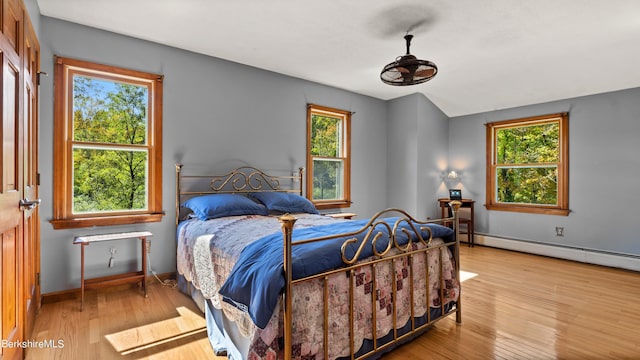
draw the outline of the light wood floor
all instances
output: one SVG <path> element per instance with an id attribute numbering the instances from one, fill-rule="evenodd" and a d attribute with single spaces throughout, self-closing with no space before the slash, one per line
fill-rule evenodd
<path id="1" fill-rule="evenodd" d="M 640 273 L 589 265 L 477 246 L 473 248 L 462 248 L 462 270 L 477 275 L 463 282 L 463 325 L 456 325 L 454 318 L 442 320 L 424 335 L 384 356 L 385 360 L 420 359 L 640 359 Z M 64 340 L 64 348 L 28 349 L 27 359 L 161 359 L 223 359 L 214 355 L 206 338 L 203 319 L 190 299 L 174 289 L 154 285 L 149 287 L 149 296 L 146 300 L 134 289 L 88 291 L 84 311 L 79 313 L 79 301 L 68 300 L 44 305 L 37 317 L 33 337 L 35 341 Z"/>

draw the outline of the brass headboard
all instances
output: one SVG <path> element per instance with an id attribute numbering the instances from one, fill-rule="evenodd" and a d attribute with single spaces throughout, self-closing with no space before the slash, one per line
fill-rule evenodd
<path id="1" fill-rule="evenodd" d="M 200 195 L 222 193 L 241 193 L 264 192 L 268 191 L 297 193 L 302 196 L 303 192 L 302 183 L 303 185 L 304 167 L 299 167 L 298 172 L 291 175 L 270 175 L 256 168 L 248 166 L 239 167 L 224 175 L 183 175 L 182 170 L 183 164 L 178 163 L 175 165 L 176 173 L 176 226 L 181 218 L 181 203 L 190 197 Z M 188 181 L 189 185 L 185 185 Z"/>

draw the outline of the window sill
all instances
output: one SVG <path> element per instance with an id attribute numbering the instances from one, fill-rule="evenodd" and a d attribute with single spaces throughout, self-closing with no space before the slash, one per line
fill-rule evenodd
<path id="1" fill-rule="evenodd" d="M 518 212 L 523 213 L 542 214 L 546 215 L 569 216 L 570 210 L 568 209 L 554 208 L 535 206 L 518 206 L 514 205 L 494 204 L 485 204 L 486 209 L 496 211 Z"/>
<path id="2" fill-rule="evenodd" d="M 160 222 L 165 213 L 154 213 L 150 214 L 132 214 L 113 216 L 76 218 L 64 219 L 57 219 L 49 220 L 55 230 L 62 229 L 66 229 L 83 228 L 97 226 L 124 225 L 141 223 Z"/>
<path id="3" fill-rule="evenodd" d="M 319 210 L 326 210 L 340 208 L 347 208 L 351 206 L 351 202 L 349 201 L 347 202 L 333 202 L 329 203 L 325 202 L 321 203 L 314 203 L 315 207 Z"/>

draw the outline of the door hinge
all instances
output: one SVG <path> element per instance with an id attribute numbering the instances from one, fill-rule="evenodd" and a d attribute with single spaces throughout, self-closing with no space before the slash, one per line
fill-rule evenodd
<path id="1" fill-rule="evenodd" d="M 36 185 L 39 186 L 40 186 L 40 173 L 36 173 Z"/>
<path id="2" fill-rule="evenodd" d="M 39 288 L 40 284 L 40 272 L 36 273 L 36 284 Z"/>

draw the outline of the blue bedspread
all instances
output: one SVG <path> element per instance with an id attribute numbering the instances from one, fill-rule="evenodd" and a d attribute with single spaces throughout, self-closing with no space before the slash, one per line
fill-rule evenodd
<path id="1" fill-rule="evenodd" d="M 219 290 L 223 300 L 248 312 L 253 321 L 259 328 L 264 329 L 276 308 L 279 296 L 282 292 L 285 284 L 283 268 L 283 233 L 276 233 L 264 237 L 248 245 L 242 252 L 229 277 Z M 326 241 L 311 243 L 293 247 L 292 256 L 293 278 L 297 279 L 344 266 L 340 248 L 347 238 L 339 238 Z M 293 241 L 320 237 L 358 231 L 367 224 L 368 220 L 356 220 L 293 230 Z M 454 234 L 450 228 L 434 224 L 429 224 L 433 237 L 448 238 Z M 365 246 L 359 258 L 363 259 L 373 255 L 372 246 Z M 356 237 L 360 240 L 349 247 L 348 254 L 351 258 L 365 234 Z M 389 240 L 387 235 L 377 241 L 379 251 L 384 249 Z M 407 238 L 403 232 L 397 231 L 398 244 L 407 244 Z M 392 227 L 398 218 L 388 218 L 382 220 Z M 386 226 L 378 225 L 377 229 L 387 234 Z M 430 236 L 426 230 L 421 233 L 425 241 Z M 400 227 L 408 229 L 412 233 L 409 225 L 404 221 Z M 418 241 L 414 235 L 412 241 Z"/>

